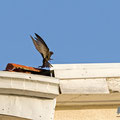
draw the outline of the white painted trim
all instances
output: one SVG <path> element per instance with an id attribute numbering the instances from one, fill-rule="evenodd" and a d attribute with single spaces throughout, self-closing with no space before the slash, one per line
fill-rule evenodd
<path id="1" fill-rule="evenodd" d="M 8 94 L 19 95 L 26 96 L 39 97 L 50 98 L 54 98 L 59 95 L 59 80 L 55 78 L 46 76 L 38 75 L 28 74 L 24 73 L 12 72 L 0 71 L 0 93 L 3 94 Z"/>
<path id="2" fill-rule="evenodd" d="M 53 68 L 51 69 L 54 69 L 55 77 L 61 79 L 73 79 L 77 78 L 75 79 L 80 78 L 97 78 L 112 77 L 120 77 L 120 63 L 98 63 L 100 64 L 96 63 L 98 64 L 58 64 L 60 65 L 56 64 L 53 64 Z"/>
<path id="3" fill-rule="evenodd" d="M 61 80 L 60 82 L 60 86 L 62 94 L 109 94 L 109 91 L 108 86 L 105 78 L 104 80 L 103 78 L 101 79 L 77 79 L 65 80 Z"/>
<path id="4" fill-rule="evenodd" d="M 73 69 L 71 70 L 76 69 L 101 69 L 110 68 L 115 69 L 113 68 L 117 69 L 115 68 L 120 68 L 120 63 L 91 63 L 81 64 L 77 63 L 79 64 L 52 64 L 53 67 L 50 69 L 56 70 L 57 69 L 61 70 L 59 69 L 66 70 L 64 69 L 68 70 L 66 69 Z"/>

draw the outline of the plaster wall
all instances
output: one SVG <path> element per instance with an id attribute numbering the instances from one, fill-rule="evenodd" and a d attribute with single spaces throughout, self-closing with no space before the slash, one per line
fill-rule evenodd
<path id="1" fill-rule="evenodd" d="M 53 120 L 120 120 L 120 115 L 117 114 L 117 110 L 118 106 L 120 106 L 120 105 L 113 105 L 108 106 L 107 104 L 107 106 L 103 105 L 105 106 L 99 105 L 101 106 L 71 106 L 56 107 L 55 115 L 55 119 Z"/>
<path id="2" fill-rule="evenodd" d="M 23 119 L 28 120 L 53 120 L 54 116 L 54 113 L 56 101 L 55 99 L 36 98 L 20 96 L 10 95 L 0 95 L 0 104 L 1 102 L 0 107 L 0 120 L 25 120 Z"/>

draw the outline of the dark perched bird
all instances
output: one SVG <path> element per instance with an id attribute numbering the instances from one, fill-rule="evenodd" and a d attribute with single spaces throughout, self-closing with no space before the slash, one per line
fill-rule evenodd
<path id="1" fill-rule="evenodd" d="M 43 58 L 43 65 L 39 67 L 42 67 L 40 68 L 48 67 L 52 67 L 52 66 L 48 61 L 53 59 L 50 58 L 53 53 L 52 51 L 49 51 L 49 49 L 45 42 L 44 41 L 39 35 L 35 33 L 36 36 L 35 39 L 31 36 L 29 37 L 31 37 L 34 44 L 36 48 L 42 56 Z"/>

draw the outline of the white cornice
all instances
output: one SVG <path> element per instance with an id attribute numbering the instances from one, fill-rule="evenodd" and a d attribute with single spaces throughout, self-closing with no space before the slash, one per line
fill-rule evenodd
<path id="1" fill-rule="evenodd" d="M 57 98 L 57 105 L 61 105 L 59 106 L 66 105 L 90 105 L 109 104 L 120 104 L 120 63 L 91 63 L 89 64 L 53 64 L 54 73 L 56 78 L 60 79 L 60 84 L 61 96 L 60 94 Z"/>
<path id="2" fill-rule="evenodd" d="M 29 74 L 23 73 L 14 72 L 0 71 L 0 94 L 9 94 L 25 96 L 39 97 L 48 98 L 54 98 L 59 95 L 59 80 L 55 78 L 46 76 L 38 75 Z"/>

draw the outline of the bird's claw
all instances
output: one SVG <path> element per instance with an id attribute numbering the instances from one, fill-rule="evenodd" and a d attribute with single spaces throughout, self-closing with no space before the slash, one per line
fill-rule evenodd
<path id="1" fill-rule="evenodd" d="M 38 66 L 38 68 L 43 68 L 43 66 Z"/>

